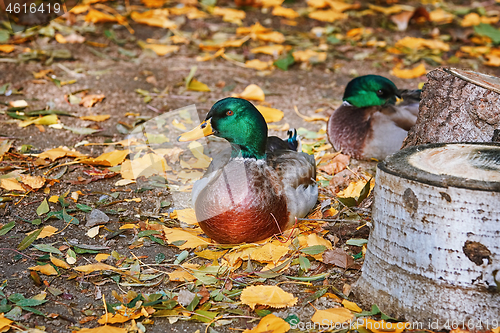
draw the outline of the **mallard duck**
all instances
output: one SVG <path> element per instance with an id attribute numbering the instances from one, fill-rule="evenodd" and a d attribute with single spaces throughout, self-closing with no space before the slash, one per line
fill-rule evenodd
<path id="1" fill-rule="evenodd" d="M 328 120 L 327 133 L 330 141 L 334 148 L 357 159 L 368 159 L 373 158 L 381 160 L 400 149 L 409 129 L 416 123 L 421 90 L 399 90 L 392 81 L 384 77 L 376 75 L 364 75 L 351 80 L 346 87 L 342 105 L 335 110 Z M 403 98 L 402 102 L 396 105 L 397 97 Z"/>
<path id="2" fill-rule="evenodd" d="M 194 184 L 192 192 L 192 201 L 199 225 L 208 236 L 219 243 L 228 243 L 233 244 L 258 241 L 282 232 L 294 225 L 296 218 L 304 217 L 316 204 L 319 189 L 315 181 L 316 168 L 313 156 L 291 149 L 297 144 L 296 132 L 290 132 L 288 140 L 284 141 L 276 137 L 270 140 L 267 135 L 267 125 L 261 113 L 247 100 L 236 98 L 225 98 L 215 103 L 202 123 L 195 129 L 180 136 L 178 141 L 190 141 L 204 136 L 215 135 L 226 139 L 231 145 L 231 149 L 214 157 L 204 176 Z"/>

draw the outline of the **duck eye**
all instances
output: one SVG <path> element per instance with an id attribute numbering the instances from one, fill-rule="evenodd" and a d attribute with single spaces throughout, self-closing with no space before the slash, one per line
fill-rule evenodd
<path id="1" fill-rule="evenodd" d="M 384 95 L 384 91 L 381 89 L 380 88 L 377 92 L 378 97 L 379 96 L 383 96 Z"/>
<path id="2" fill-rule="evenodd" d="M 226 113 L 227 116 L 231 116 L 235 113 L 231 110 L 228 110 Z"/>

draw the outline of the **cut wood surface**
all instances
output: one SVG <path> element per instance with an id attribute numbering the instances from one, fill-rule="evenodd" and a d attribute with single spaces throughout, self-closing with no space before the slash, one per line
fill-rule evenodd
<path id="1" fill-rule="evenodd" d="M 417 122 L 410 130 L 407 137 L 403 143 L 403 148 L 420 144 L 444 142 L 491 142 L 494 135 L 494 131 L 500 128 L 500 79 L 495 77 L 479 73 L 454 69 L 440 68 L 427 73 L 428 82 L 424 85 Z"/>

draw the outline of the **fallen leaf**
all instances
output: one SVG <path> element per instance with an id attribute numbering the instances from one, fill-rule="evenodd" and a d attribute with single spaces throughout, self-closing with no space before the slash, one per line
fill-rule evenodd
<path id="1" fill-rule="evenodd" d="M 15 50 L 15 46 L 14 45 L 4 44 L 2 45 L 0 45 L 0 52 L 6 53 L 10 53 Z"/>
<path id="2" fill-rule="evenodd" d="M 480 14 L 474 13 L 468 13 L 463 19 L 461 23 L 462 28 L 463 27 L 467 27 L 474 26 L 481 24 L 481 23 L 486 24 L 496 24 L 499 20 L 500 19 L 498 16 L 492 17 L 487 17 L 478 15 Z"/>
<path id="3" fill-rule="evenodd" d="M 99 232 L 100 226 L 98 225 L 96 226 L 95 226 L 89 229 L 86 234 L 87 234 L 88 237 L 93 238 L 99 234 Z"/>
<path id="4" fill-rule="evenodd" d="M 45 275 L 58 275 L 58 273 L 55 269 L 51 264 L 45 264 L 45 265 L 29 267 L 28 269 L 33 271 L 37 271 Z"/>
<path id="5" fill-rule="evenodd" d="M 118 18 L 112 15 L 104 13 L 94 9 L 90 9 L 85 18 L 86 23 L 87 22 L 97 23 L 114 22 L 119 22 Z"/>
<path id="6" fill-rule="evenodd" d="M 196 280 L 196 277 L 195 277 L 183 268 L 179 268 L 173 272 L 166 274 L 169 276 L 169 280 L 171 281 L 188 282 Z"/>
<path id="7" fill-rule="evenodd" d="M 344 269 L 348 269 L 350 267 L 354 264 L 354 259 L 344 250 L 340 248 L 333 248 L 335 249 L 328 250 L 323 253 L 322 257 L 322 261 L 327 264 L 331 264 L 339 267 Z"/>
<path id="8" fill-rule="evenodd" d="M 322 157 L 318 166 L 318 170 L 323 171 L 331 175 L 337 174 L 343 170 L 348 166 L 350 162 L 350 158 L 348 155 L 340 154 L 327 154 Z M 328 164 L 323 162 L 328 161 Z"/>
<path id="9" fill-rule="evenodd" d="M 299 14 L 294 10 L 290 8 L 286 8 L 279 6 L 275 6 L 272 12 L 272 15 L 286 17 L 286 18 L 293 19 L 299 17 Z"/>
<path id="10" fill-rule="evenodd" d="M 279 55 L 284 51 L 285 47 L 282 45 L 272 45 L 270 46 L 262 46 L 254 48 L 251 49 L 250 52 L 255 54 L 257 53 L 261 53 L 270 55 L 275 56 L 275 57 Z M 253 59 L 256 60 L 258 59 Z"/>
<path id="11" fill-rule="evenodd" d="M 177 210 L 173 210 L 176 214 L 178 220 L 187 224 L 194 225 L 198 224 L 197 221 L 194 209 L 190 208 L 186 208 L 188 209 Z"/>
<path id="12" fill-rule="evenodd" d="M 112 167 L 121 164 L 125 159 L 130 152 L 129 150 L 114 150 L 108 153 L 104 153 L 96 158 L 92 158 L 86 157 L 81 159 L 80 162 L 84 164 L 95 165 L 105 166 Z"/>
<path id="13" fill-rule="evenodd" d="M 105 260 L 110 257 L 110 254 L 100 253 L 96 255 L 94 259 L 99 262 L 101 262 Z"/>
<path id="14" fill-rule="evenodd" d="M 101 122 L 107 120 L 112 116 L 108 115 L 92 115 L 90 116 L 84 116 L 80 117 L 80 119 L 85 120 L 93 121 L 97 122 Z"/>
<path id="15" fill-rule="evenodd" d="M 293 294 L 283 291 L 280 287 L 276 286 L 262 286 L 249 286 L 244 289 L 243 290 L 240 297 L 241 302 L 251 307 L 253 310 L 257 304 L 268 306 L 275 308 L 281 308 L 293 306 L 297 303 L 297 298 L 293 296 Z"/>
<path id="16" fill-rule="evenodd" d="M 223 20 L 227 22 L 238 24 L 242 24 L 241 20 L 245 19 L 246 15 L 245 11 L 235 9 L 218 7 L 216 6 L 213 11 L 213 15 L 216 15 L 223 16 Z"/>
<path id="17" fill-rule="evenodd" d="M 41 239 L 52 236 L 53 235 L 58 231 L 58 229 L 52 226 L 45 226 L 38 236 L 37 235 L 37 239 Z M 29 235 L 36 231 L 34 231 L 29 233 L 27 234 Z"/>
<path id="18" fill-rule="evenodd" d="M 282 120 L 284 116 L 284 112 L 280 110 L 273 108 L 260 105 L 255 106 L 263 116 L 266 122 L 266 123 L 275 122 Z"/>
<path id="19" fill-rule="evenodd" d="M 255 34 L 256 39 L 267 42 L 270 42 L 280 44 L 284 42 L 285 40 L 285 36 L 281 33 L 276 31 L 272 31 L 272 32 L 259 33 Z"/>
<path id="20" fill-rule="evenodd" d="M 211 244 L 210 239 L 198 236 L 201 231 L 199 232 L 177 228 L 172 228 L 164 227 L 163 229 L 166 239 L 169 244 L 176 243 L 181 244 L 176 246 L 180 249 L 194 248 L 202 245 L 207 245 Z"/>
<path id="21" fill-rule="evenodd" d="M 342 308 L 330 308 L 332 309 L 321 310 L 317 310 L 314 314 L 311 319 L 312 322 L 330 327 L 336 327 L 340 324 L 354 320 L 354 316 L 348 309 Z"/>
<path id="22" fill-rule="evenodd" d="M 426 74 L 427 72 L 423 63 L 411 69 L 401 69 L 401 65 L 398 65 L 392 69 L 391 74 L 399 78 L 409 79 L 416 78 L 417 78 Z"/>
<path id="23" fill-rule="evenodd" d="M 364 317 L 362 317 L 360 322 L 357 322 L 357 327 L 361 326 L 369 330 L 374 333 L 385 333 L 389 332 L 394 333 L 401 333 L 406 330 L 411 328 L 411 323 L 405 322 L 399 322 L 393 323 L 387 322 L 383 320 L 378 321 Z"/>
<path id="24" fill-rule="evenodd" d="M 23 127 L 23 128 L 33 124 L 36 125 L 51 125 L 56 124 L 58 123 L 58 119 L 57 115 L 46 115 L 46 116 L 35 118 L 33 118 L 19 122 L 19 127 Z"/>
<path id="25" fill-rule="evenodd" d="M 243 333 L 264 333 L 268 332 L 277 333 L 284 333 L 290 331 L 290 325 L 283 319 L 278 317 L 273 314 L 269 314 L 263 317 L 257 326 L 250 330 L 246 329 Z"/>
<path id="26" fill-rule="evenodd" d="M 332 9 L 328 10 L 319 10 L 311 12 L 309 15 L 310 18 L 325 22 L 333 22 L 337 20 L 347 19 L 348 15 Z"/>
<path id="27" fill-rule="evenodd" d="M 370 9 L 375 11 L 380 12 L 386 15 L 391 15 L 396 14 L 404 10 L 414 11 L 413 10 L 413 8 L 408 6 L 395 5 L 390 7 L 383 7 L 375 5 L 370 4 L 368 5 Z"/>
<path id="28" fill-rule="evenodd" d="M 154 44 L 147 44 L 143 46 L 145 49 L 149 49 L 153 50 L 156 54 L 160 56 L 164 56 L 168 54 L 175 53 L 179 51 L 179 46 L 175 45 Z"/>
<path id="29" fill-rule="evenodd" d="M 10 325 L 13 321 L 9 319 L 4 317 L 4 313 L 0 313 L 0 332 L 6 332 L 9 330 L 11 326 Z"/>
<path id="30" fill-rule="evenodd" d="M 271 68 L 272 68 L 273 63 L 272 61 L 266 62 L 262 61 L 258 59 L 254 59 L 245 62 L 245 67 L 254 69 L 259 70 L 265 70 Z"/>
<path id="31" fill-rule="evenodd" d="M 98 321 L 99 324 L 106 324 L 123 323 L 133 319 L 137 319 L 143 316 L 144 314 L 140 311 L 138 311 L 134 312 L 130 311 L 125 315 L 123 315 L 119 313 L 113 314 L 111 313 L 107 313 L 102 316 L 101 317 Z"/>
<path id="32" fill-rule="evenodd" d="M 237 97 L 249 100 L 265 101 L 265 95 L 263 91 L 259 86 L 255 84 L 250 84 L 252 85 L 247 86 L 241 94 L 233 96 L 233 97 Z"/>
<path id="33" fill-rule="evenodd" d="M 445 24 L 452 23 L 454 18 L 453 14 L 446 11 L 441 8 L 439 8 L 435 10 L 430 12 L 429 15 L 430 21 L 440 24 Z"/>
<path id="34" fill-rule="evenodd" d="M 205 84 L 193 78 L 190 82 L 187 88 L 189 90 L 194 91 L 209 92 L 211 91 L 209 87 Z"/>
<path id="35" fill-rule="evenodd" d="M 152 153 L 150 153 L 140 157 L 133 160 L 126 160 L 122 163 L 121 170 L 121 174 L 124 179 L 134 180 L 142 176 L 147 178 L 153 175 L 162 175 L 167 171 L 172 169 L 168 165 L 163 157 Z"/>
<path id="36" fill-rule="evenodd" d="M 279 261 L 283 256 L 287 254 L 289 250 L 287 246 L 277 245 L 273 243 L 267 243 L 262 247 L 258 248 L 250 254 L 251 259 L 262 263 L 266 263 L 270 262 L 275 263 Z"/>
<path id="37" fill-rule="evenodd" d="M 28 106 L 28 103 L 24 100 L 15 100 L 13 101 L 9 101 L 9 106 L 11 107 L 20 108 L 24 108 Z"/>
<path id="38" fill-rule="evenodd" d="M 198 56 L 197 55 L 196 60 L 202 62 L 212 60 L 224 54 L 225 50 L 224 48 L 221 48 L 213 54 L 209 54 L 205 56 Z"/>
<path id="39" fill-rule="evenodd" d="M 57 148 L 51 149 L 44 152 L 38 155 L 38 160 L 43 160 L 47 158 L 51 160 L 52 162 L 56 160 L 57 159 L 64 157 L 86 157 L 86 155 L 79 152 L 75 150 L 70 150 L 69 148 L 65 147 L 59 147 Z"/>
<path id="40" fill-rule="evenodd" d="M 395 23 L 397 26 L 399 31 L 404 31 L 407 29 L 409 21 L 413 17 L 414 13 L 415 12 L 409 11 L 404 11 L 400 13 L 395 15 L 391 15 L 391 21 Z"/>
<path id="41" fill-rule="evenodd" d="M 95 95 L 97 94 L 88 94 L 90 95 L 85 95 L 81 100 L 79 104 L 80 105 L 84 106 L 89 108 L 92 107 L 99 102 L 101 102 L 105 97 L 105 95 L 103 94 Z"/>
<path id="42" fill-rule="evenodd" d="M 26 192 L 26 189 L 14 178 L 8 178 L 4 179 L 0 179 L 0 187 L 8 191 L 15 191 Z"/>
<path id="43" fill-rule="evenodd" d="M 51 254 L 50 258 L 52 263 L 53 264 L 58 267 L 66 269 L 70 269 L 72 267 L 65 262 L 65 261 L 52 256 Z"/>
<path id="44" fill-rule="evenodd" d="M 20 175 L 20 181 L 24 184 L 28 186 L 32 189 L 35 190 L 39 189 L 45 185 L 45 183 L 46 179 L 44 177 L 40 176 Z"/>
<path id="45" fill-rule="evenodd" d="M 99 327 L 88 329 L 90 328 L 83 328 L 77 332 L 81 333 L 127 333 L 128 331 L 127 329 L 111 326 L 105 325 Z"/>
<path id="46" fill-rule="evenodd" d="M 141 13 L 133 11 L 130 16 L 135 22 L 146 25 L 168 29 L 176 29 L 177 25 L 174 21 L 167 19 L 168 11 L 164 12 L 156 10 L 153 10 Z"/>
<path id="47" fill-rule="evenodd" d="M 342 304 L 345 308 L 354 312 L 362 312 L 362 310 L 356 303 L 349 301 L 345 299 L 343 301 L 342 299 Z"/>
<path id="48" fill-rule="evenodd" d="M 105 264 L 101 263 L 95 263 L 97 264 L 92 264 L 75 267 L 74 270 L 85 273 L 91 273 L 97 271 L 105 271 L 103 270 L 117 271 L 118 269 L 110 265 Z"/>
<path id="49" fill-rule="evenodd" d="M 400 48 L 407 48 L 419 50 L 424 48 L 440 50 L 446 52 L 450 50 L 450 46 L 444 42 L 439 40 L 432 40 L 407 36 L 407 37 L 403 38 L 396 42 L 395 47 Z"/>
<path id="50" fill-rule="evenodd" d="M 301 51 L 296 51 L 292 53 L 293 56 L 295 61 L 306 62 L 315 62 L 313 63 L 323 62 L 326 60 L 327 54 L 326 52 L 318 52 L 308 49 L 307 50 Z"/>

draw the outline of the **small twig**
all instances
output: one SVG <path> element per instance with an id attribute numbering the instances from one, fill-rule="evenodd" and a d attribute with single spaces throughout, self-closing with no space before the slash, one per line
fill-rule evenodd
<path id="1" fill-rule="evenodd" d="M 36 259 L 29 257 L 29 256 L 22 253 L 15 249 L 7 248 L 0 248 L 0 250 L 9 250 L 17 253 L 23 256 L 35 261 Z"/>

